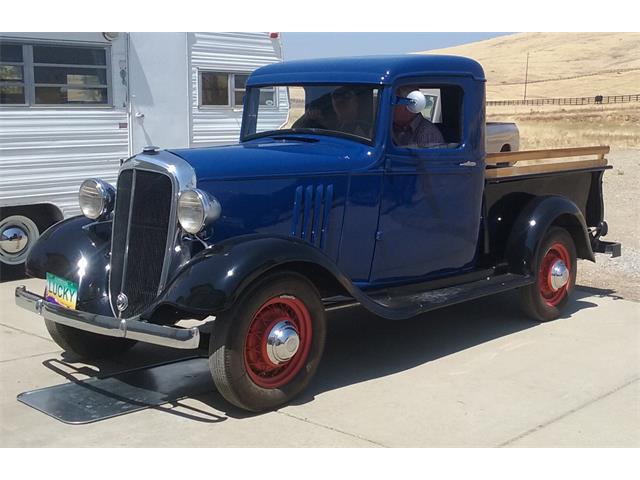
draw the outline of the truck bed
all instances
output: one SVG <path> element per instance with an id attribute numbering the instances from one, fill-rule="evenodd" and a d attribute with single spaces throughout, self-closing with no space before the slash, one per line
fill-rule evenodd
<path id="1" fill-rule="evenodd" d="M 518 215 L 530 201 L 537 197 L 546 196 L 561 196 L 573 202 L 580 210 L 590 231 L 601 228 L 604 215 L 604 205 L 602 193 L 602 177 L 605 170 L 610 168 L 605 157 L 609 150 L 608 146 L 587 147 L 523 151 L 486 154 L 484 221 L 484 253 L 495 259 L 500 259 L 504 253 L 509 236 Z"/>

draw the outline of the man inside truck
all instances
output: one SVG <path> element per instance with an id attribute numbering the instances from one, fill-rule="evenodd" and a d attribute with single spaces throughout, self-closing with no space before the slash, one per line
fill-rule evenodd
<path id="1" fill-rule="evenodd" d="M 366 138 L 371 138 L 371 133 L 373 124 L 366 120 L 372 118 L 372 112 L 365 109 L 367 100 L 371 105 L 371 89 L 359 89 L 349 86 L 344 86 L 333 90 L 331 94 L 332 105 L 337 117 L 336 130 Z M 371 110 L 370 105 L 368 110 Z"/>
<path id="2" fill-rule="evenodd" d="M 445 142 L 443 136 L 438 127 L 423 117 L 422 113 L 413 113 L 408 110 L 404 104 L 396 104 L 394 108 L 393 119 L 393 139 L 396 146 L 422 148 L 443 145 Z M 396 91 L 396 96 L 400 98 L 406 98 L 412 90 L 419 90 L 419 86 L 410 85 L 399 87 Z"/>

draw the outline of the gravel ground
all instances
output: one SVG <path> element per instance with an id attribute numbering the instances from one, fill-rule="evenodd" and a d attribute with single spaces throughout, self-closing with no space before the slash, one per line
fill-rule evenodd
<path id="1" fill-rule="evenodd" d="M 613 294 L 629 300 L 640 301 L 640 149 L 636 150 L 614 150 L 607 156 L 613 169 L 605 172 L 603 183 L 605 214 L 605 219 L 609 226 L 609 232 L 605 240 L 622 242 L 622 257 L 610 258 L 605 255 L 597 255 L 597 264 L 586 261 L 579 261 L 577 283 L 578 285 L 605 290 L 605 294 Z"/>

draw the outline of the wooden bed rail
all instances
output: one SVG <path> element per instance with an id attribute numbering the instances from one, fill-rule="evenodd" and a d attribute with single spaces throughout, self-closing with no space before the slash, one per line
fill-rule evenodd
<path id="1" fill-rule="evenodd" d="M 518 161 L 550 159 L 570 157 L 597 155 L 600 160 L 604 160 L 604 156 L 610 151 L 610 146 L 594 146 L 590 147 L 579 147 L 555 149 L 533 150 L 509 152 L 491 153 L 486 155 L 486 165 L 495 165 L 499 163 L 509 163 L 513 165 Z"/>
<path id="2" fill-rule="evenodd" d="M 492 153 L 486 155 L 486 178 L 502 178 L 533 174 L 566 171 L 607 166 L 605 155 L 610 151 L 610 146 L 593 146 L 591 147 L 582 147 L 538 150 Z M 574 157 L 596 157 L 589 159 L 579 159 Z M 526 162 L 526 164 L 516 165 L 517 162 Z M 567 159 L 560 162 L 556 159 Z"/>

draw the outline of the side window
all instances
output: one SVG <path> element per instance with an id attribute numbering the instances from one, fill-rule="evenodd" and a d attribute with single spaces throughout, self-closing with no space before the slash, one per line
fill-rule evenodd
<path id="1" fill-rule="evenodd" d="M 229 74 L 225 73 L 209 72 L 200 72 L 200 104 L 206 106 L 230 106 L 229 83 Z"/>
<path id="2" fill-rule="evenodd" d="M 428 148 L 457 148 L 462 140 L 462 88 L 455 86 L 448 86 L 414 84 L 412 85 L 404 85 L 396 89 L 396 104 L 393 111 L 393 118 L 392 133 L 394 144 L 399 147 L 419 149 Z M 421 111 L 416 113 L 410 110 L 407 106 L 409 95 L 417 91 L 424 97 L 424 107 Z"/>
<path id="3" fill-rule="evenodd" d="M 106 50 L 102 48 L 69 47 L 53 46 L 42 46 L 34 45 L 33 50 L 33 58 L 35 97 L 35 103 L 47 105 L 64 104 L 108 104 L 108 87 Z"/>
<path id="4" fill-rule="evenodd" d="M 109 95 L 110 81 L 108 69 L 109 51 L 106 47 L 24 44 L 1 43 L 0 48 L 0 105 L 29 105 L 33 106 L 48 105 L 109 105 Z"/>
<path id="5" fill-rule="evenodd" d="M 0 104 L 7 104 L 20 105 L 26 103 L 25 94 L 24 71 L 23 48 L 21 45 L 6 44 L 0 44 Z"/>
<path id="6" fill-rule="evenodd" d="M 203 71 L 199 71 L 199 105 L 205 107 L 209 106 L 214 107 L 225 107 L 239 109 L 243 108 L 243 102 L 247 81 L 250 74 L 225 72 Z M 261 93 L 260 100 L 260 105 L 271 106 L 276 106 L 276 88 L 272 88 Z"/>
<path id="7" fill-rule="evenodd" d="M 425 108 L 421 112 L 422 116 L 426 119 L 435 124 L 440 124 L 442 119 L 441 120 L 440 101 L 441 93 L 440 89 L 420 88 L 419 91 L 424 94 L 426 100 L 426 104 Z"/>
<path id="8" fill-rule="evenodd" d="M 233 74 L 234 92 L 234 107 L 243 107 L 243 99 L 246 86 L 247 78 L 248 80 L 249 75 Z"/>

